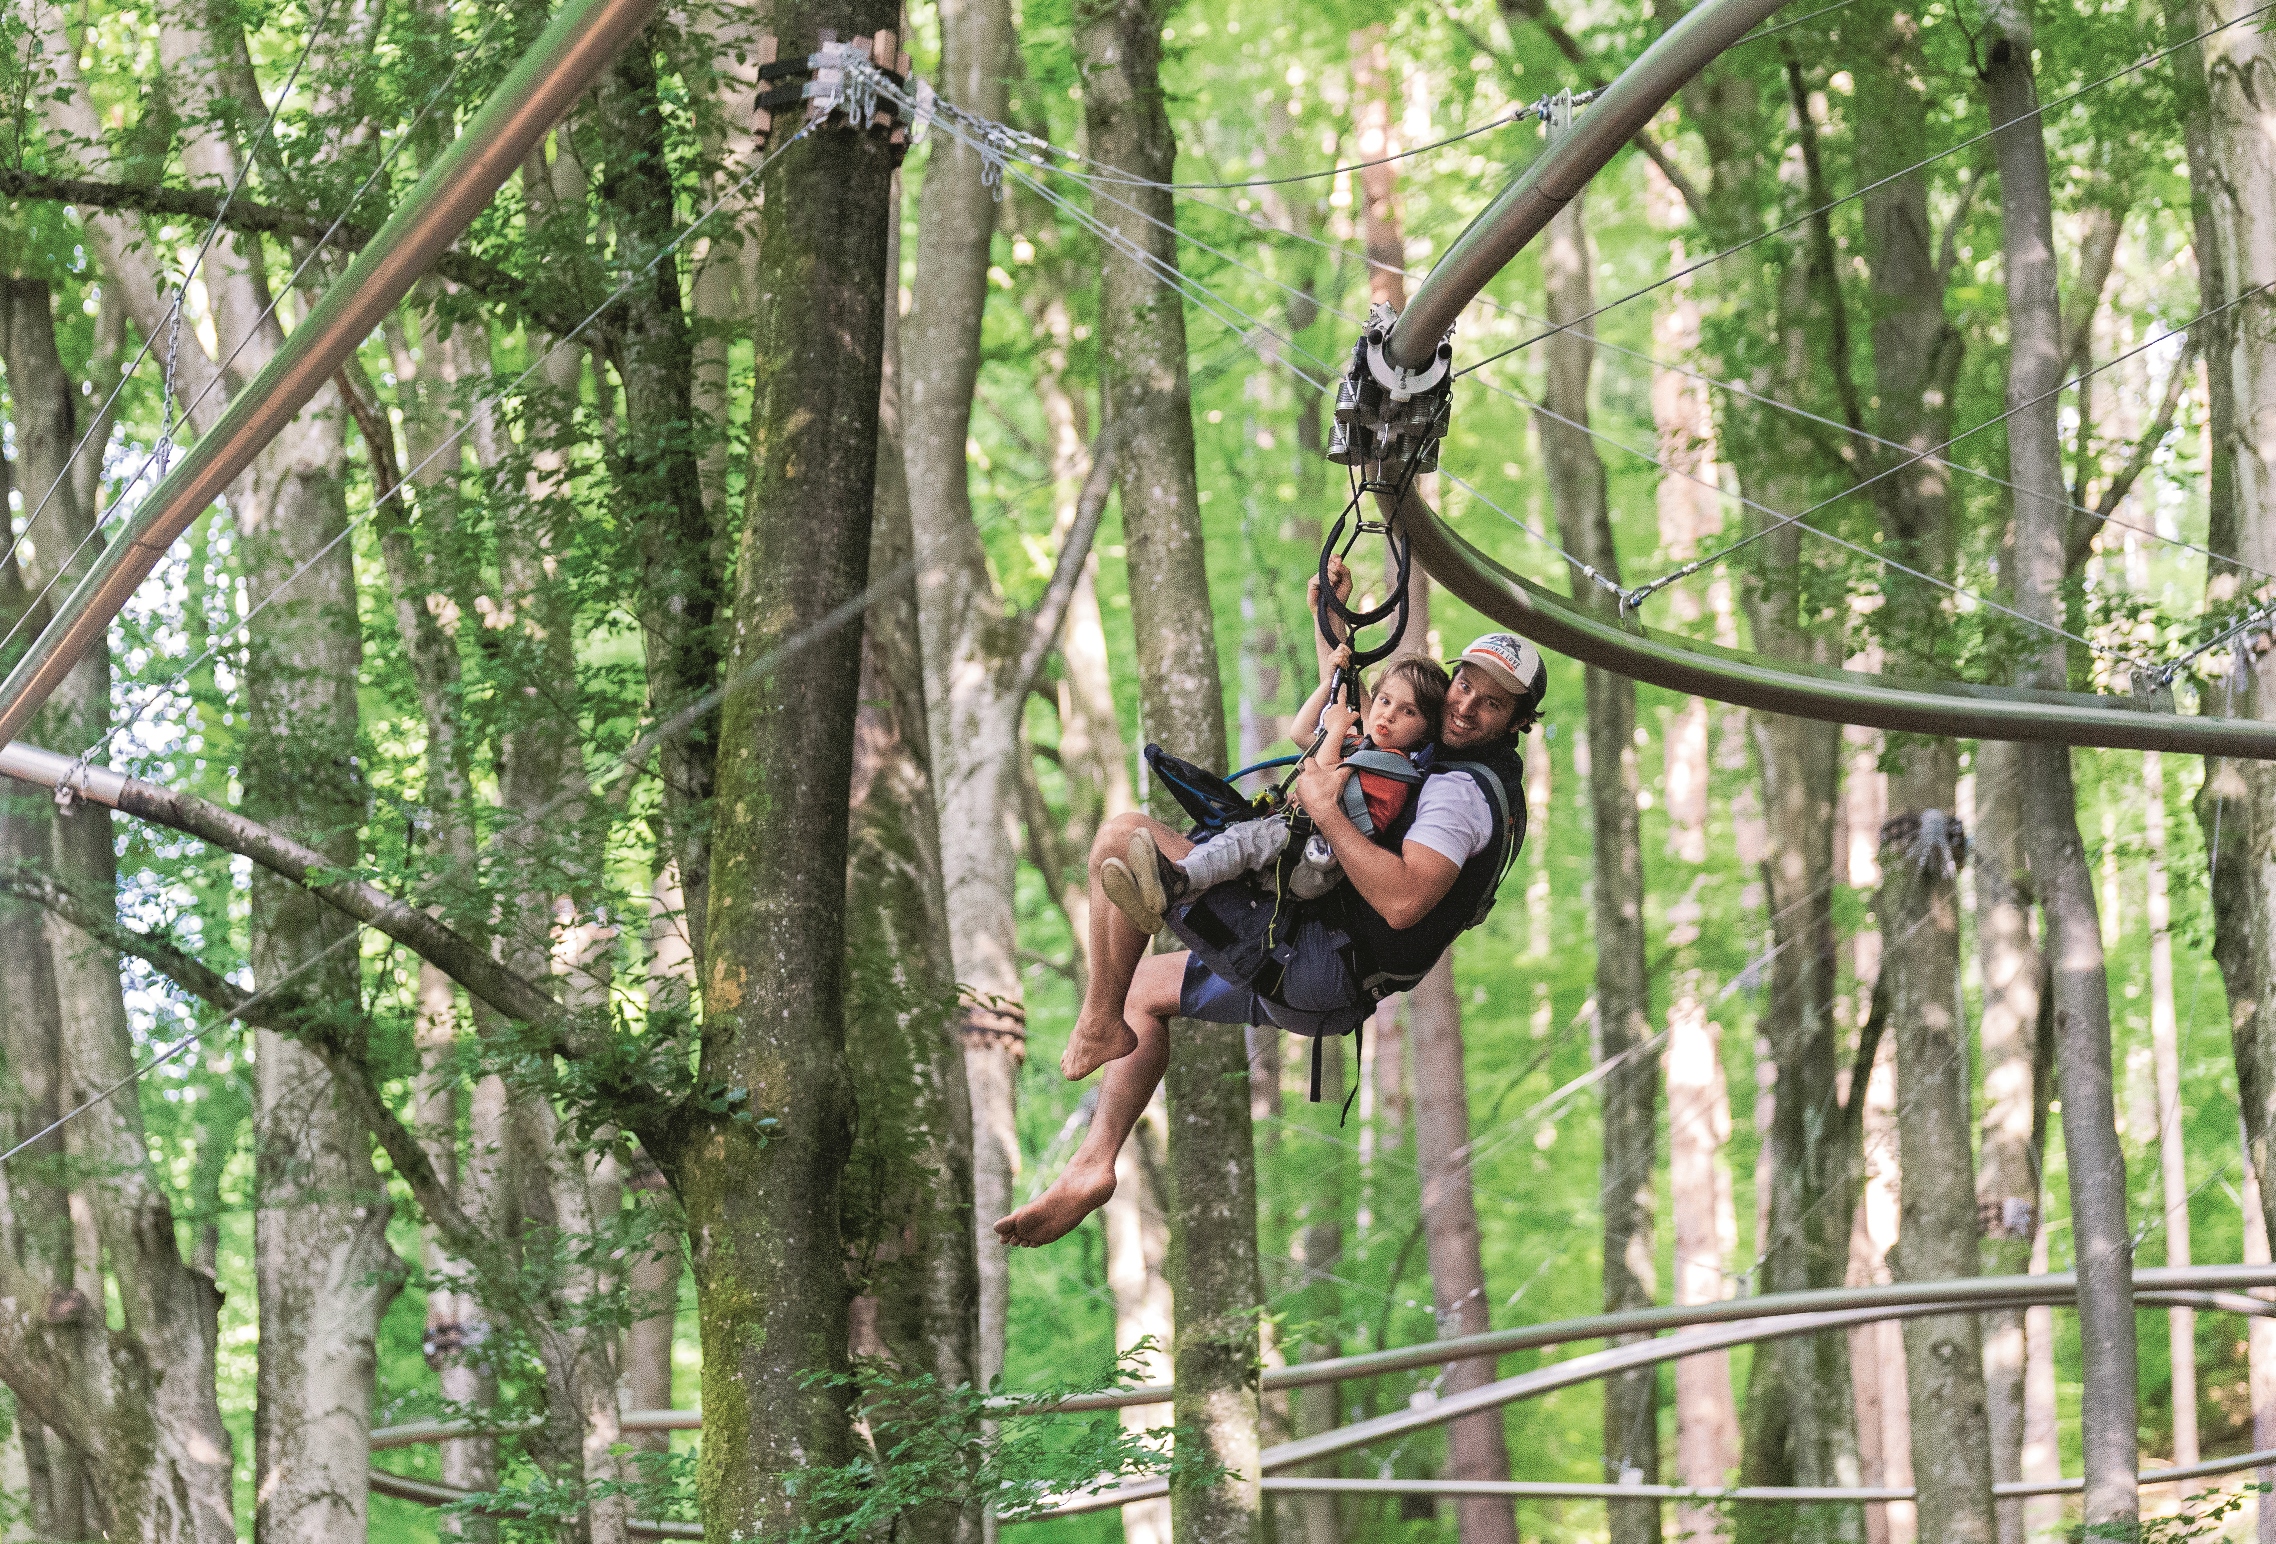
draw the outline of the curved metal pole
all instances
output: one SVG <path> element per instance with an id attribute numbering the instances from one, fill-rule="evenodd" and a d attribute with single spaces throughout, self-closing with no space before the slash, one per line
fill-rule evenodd
<path id="1" fill-rule="evenodd" d="M 1690 695 L 1803 718 L 1954 738 L 2050 742 L 2064 745 L 2276 760 L 2276 723 L 2214 716 L 2184 716 L 2136 699 L 1954 683 L 1918 682 L 1766 659 L 1595 617 L 1570 599 L 1509 570 L 1449 528 L 1423 497 L 1411 490 L 1396 515 L 1420 565 L 1442 586 L 1485 616 L 1549 649 L 1632 679 Z"/>
<path id="2" fill-rule="evenodd" d="M 1597 1339 L 1737 1322 L 1755 1339 L 1781 1332 L 1775 1322 L 1798 1315 L 1839 1311 L 1881 1313 L 1969 1310 L 2066 1303 L 2076 1296 L 2075 1273 L 2064 1272 L 1793 1292 L 1574 1318 L 1265 1370 L 1262 1385 L 1268 1391 L 1342 1381 Z M 2276 1302 L 2245 1295 L 2250 1290 L 2276 1288 L 2276 1265 L 2220 1265 L 2144 1268 L 2135 1272 L 2136 1300 L 2148 1307 L 2175 1305 L 2259 1315 L 2276 1315 Z M 1047 1401 L 1011 1396 L 996 1403 L 997 1414 L 1062 1414 L 1167 1402 L 1174 1392 L 1169 1384 L 1150 1384 Z M 376 1450 L 519 1428 L 469 1422 L 421 1422 L 373 1430 L 370 1441 Z M 692 1410 L 631 1411 L 621 1418 L 626 1431 L 700 1430 L 700 1412 Z"/>
<path id="3" fill-rule="evenodd" d="M 107 546 L 0 688 L 0 746 L 18 735 L 83 656 L 104 644 L 109 623 L 188 525 L 220 496 L 314 396 L 465 229 L 610 60 L 646 23 L 658 0 L 568 0 L 460 134 L 209 432 L 194 443 L 142 502 L 125 531 Z"/>
<path id="4" fill-rule="evenodd" d="M 1422 369 L 1459 313 L 1554 216 L 1686 84 L 1721 53 L 1785 4 L 1784 0 L 1704 0 L 1668 29 L 1494 199 L 1453 244 L 1422 282 L 1383 346 L 1393 364 L 1409 370 Z"/>

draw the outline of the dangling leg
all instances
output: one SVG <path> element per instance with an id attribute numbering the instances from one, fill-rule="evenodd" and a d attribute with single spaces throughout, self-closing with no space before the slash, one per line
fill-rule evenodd
<path id="1" fill-rule="evenodd" d="M 1136 1043 L 1131 1025 L 1124 1022 L 1124 1007 L 1149 940 L 1105 895 L 1101 879 L 1102 863 L 1109 858 L 1126 860 L 1133 831 L 1147 828 L 1159 850 L 1174 861 L 1191 850 L 1191 843 L 1180 833 L 1139 813 L 1113 816 L 1101 826 L 1090 856 L 1090 980 L 1078 1019 L 1062 1057 L 1062 1073 L 1069 1081 L 1078 1080 L 1105 1064 L 1130 1054 Z"/>
<path id="2" fill-rule="evenodd" d="M 1159 1085 L 1168 1057 L 1168 1021 L 1177 1014 L 1188 955 L 1180 953 L 1147 957 L 1136 965 L 1125 1008 L 1132 1049 L 1108 1065 L 1086 1138 L 1064 1171 L 1040 1197 L 995 1223 L 996 1232 L 1012 1245 L 1035 1246 L 1050 1243 L 1074 1229 L 1113 1194 L 1115 1159 Z M 1100 972 L 1094 964 L 1094 984 Z"/>

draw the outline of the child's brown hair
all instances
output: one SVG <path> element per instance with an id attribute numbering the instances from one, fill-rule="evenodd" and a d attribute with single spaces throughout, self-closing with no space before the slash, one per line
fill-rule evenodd
<path id="1" fill-rule="evenodd" d="M 1444 705 L 1451 683 L 1451 677 L 1443 665 L 1426 654 L 1409 653 L 1398 656 L 1385 665 L 1375 681 L 1366 687 L 1369 700 L 1382 684 L 1393 679 L 1403 680 L 1413 693 L 1417 707 L 1425 719 L 1429 741 L 1436 742 L 1442 731 Z"/>

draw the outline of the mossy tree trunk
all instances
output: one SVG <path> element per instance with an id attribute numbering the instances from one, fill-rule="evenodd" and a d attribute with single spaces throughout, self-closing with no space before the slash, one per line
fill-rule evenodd
<path id="1" fill-rule="evenodd" d="M 842 1174 L 852 1147 L 852 1091 L 845 1061 L 844 961 L 849 809 L 862 628 L 833 614 L 861 597 L 869 575 L 893 157 L 883 131 L 831 123 L 786 150 L 764 178 L 750 466 L 720 738 L 698 1095 L 665 1159 L 687 1214 L 703 1344 L 706 1434 L 697 1487 L 708 1533 L 781 1534 L 810 1519 L 789 1483 L 799 1471 L 843 1462 L 852 1443 L 845 1389 L 810 1380 L 847 1367 L 848 1296 L 839 1237 Z M 785 59 L 813 52 L 823 26 L 856 37 L 895 27 L 898 8 L 876 0 L 839 7 L 785 0 L 769 16 Z M 777 147 L 796 125 L 787 119 L 775 127 Z"/>

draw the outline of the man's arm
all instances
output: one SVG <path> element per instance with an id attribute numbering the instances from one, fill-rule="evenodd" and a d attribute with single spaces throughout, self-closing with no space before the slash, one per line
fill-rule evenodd
<path id="1" fill-rule="evenodd" d="M 1347 880 L 1393 930 L 1413 927 L 1450 892 L 1461 871 L 1458 864 L 1433 849 L 1414 842 L 1403 843 L 1398 852 L 1379 846 L 1359 831 L 1342 809 L 1339 796 L 1344 778 L 1355 774 L 1349 767 L 1329 768 L 1307 761 L 1296 785 L 1301 804 L 1343 867 Z"/>

